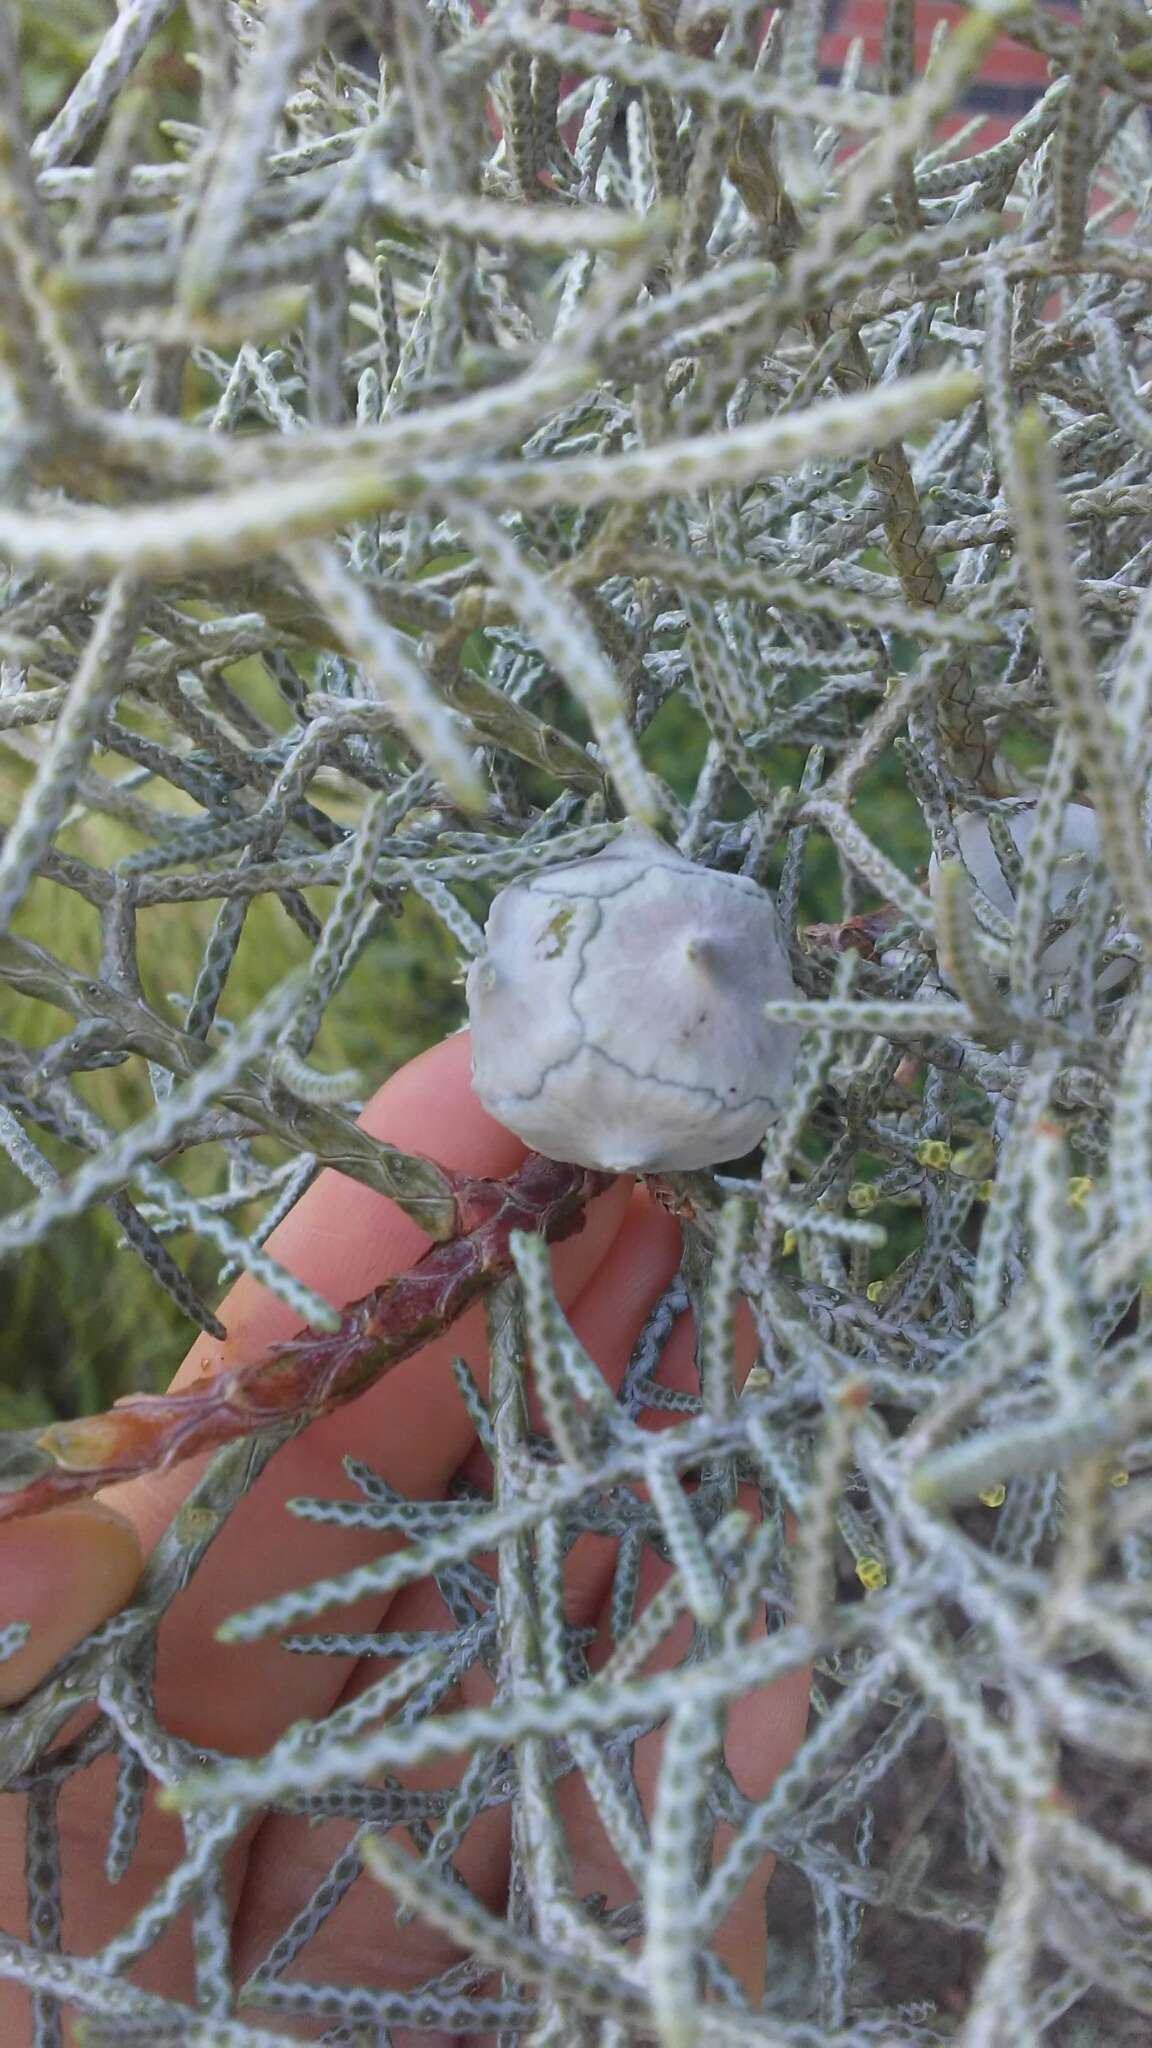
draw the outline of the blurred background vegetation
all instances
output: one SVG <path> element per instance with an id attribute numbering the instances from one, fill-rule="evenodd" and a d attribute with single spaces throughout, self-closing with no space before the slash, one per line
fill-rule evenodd
<path id="1" fill-rule="evenodd" d="M 119 1229 L 106 1209 L 96 1208 L 54 1232 L 48 1243 L 0 1266 L 0 1426 L 27 1426 L 39 1420 L 96 1410 L 125 1392 L 163 1386 L 195 1332 L 134 1256 L 117 1256 Z M 329 1010 L 313 1059 L 324 1071 L 355 1067 L 369 1089 L 463 1020 L 463 996 L 456 957 L 440 925 L 419 901 L 407 900 L 384 935 L 378 936 Z M 84 68 L 115 11 L 114 0 L 26 0 L 21 9 L 22 79 L 27 117 L 34 126 L 51 118 Z M 150 998 L 185 1010 L 214 914 L 211 902 L 154 907 L 140 925 L 140 959 Z M 251 909 L 223 1015 L 234 1022 L 307 954 L 303 937 L 274 900 L 259 896 Z M 15 929 L 71 962 L 98 966 L 99 936 L 95 914 L 75 895 L 43 881 L 24 904 Z M 180 11 L 138 75 L 155 108 L 153 160 L 164 161 L 174 150 L 162 123 L 196 118 L 196 77 L 184 54 L 186 24 Z M 859 806 L 861 821 L 902 865 L 913 870 L 928 857 L 923 828 L 896 764 L 876 773 Z M 678 695 L 658 714 L 644 748 L 654 767 L 687 799 L 703 759 L 703 727 Z M 112 1126 L 123 1127 L 151 1106 L 140 1061 L 77 1077 L 85 1097 Z M 144 842 L 124 817 L 88 810 L 60 840 L 61 847 L 107 866 Z M 813 921 L 838 915 L 836 863 L 830 845 L 821 839 L 808 848 L 803 915 Z M 31 772 L 31 749 L 19 730 L 0 733 L 0 822 L 11 822 Z M 25 1045 L 45 1044 L 45 1009 L 0 990 L 0 1033 Z M 217 1254 L 184 1235 L 171 1245 L 197 1290 L 211 1300 L 217 1294 Z M 285 712 L 254 663 L 228 672 L 228 678 L 271 720 L 283 726 Z M 27 1201 L 28 1185 L 0 1153 L 0 1211 Z M 774 780 L 795 784 L 804 766 L 802 755 L 780 748 L 771 759 Z M 77 1154 L 45 1137 L 42 1146 L 63 1170 L 75 1168 Z M 188 1178 L 194 1192 L 207 1192 L 204 1159 L 197 1159 Z M 572 706 L 558 698 L 554 713 L 573 730 Z M 327 892 L 312 892 L 312 907 L 323 916 Z M 234 1221 L 249 1230 L 258 1218 L 240 1211 Z M 148 789 L 134 782 L 133 796 L 147 801 Z M 814 678 L 796 677 L 798 695 Z M 165 806 L 179 799 L 165 787 Z"/>

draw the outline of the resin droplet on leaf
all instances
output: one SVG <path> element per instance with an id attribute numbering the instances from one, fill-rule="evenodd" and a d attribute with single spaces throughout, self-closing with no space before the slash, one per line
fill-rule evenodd
<path id="1" fill-rule="evenodd" d="M 512 884 L 495 898 L 486 929 L 486 953 L 471 967 L 468 984 L 476 1093 L 489 1112 L 536 1150 L 550 1157 L 604 1170 L 696 1168 L 737 1157 L 761 1140 L 787 1094 L 799 1033 L 766 1021 L 764 1003 L 797 995 L 773 900 L 750 879 L 700 867 L 646 832 L 630 829 L 596 856 Z"/>

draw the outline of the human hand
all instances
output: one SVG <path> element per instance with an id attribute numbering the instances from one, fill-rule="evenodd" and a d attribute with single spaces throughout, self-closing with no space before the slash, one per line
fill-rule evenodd
<path id="1" fill-rule="evenodd" d="M 285 1511 L 294 1496 L 347 1496 L 342 1459 L 351 1447 L 407 1497 L 443 1499 L 456 1476 L 482 1477 L 486 1467 L 451 1376 L 450 1358 L 462 1354 L 487 1386 L 483 1309 L 475 1309 L 349 1407 L 327 1414 L 282 1448 L 229 1522 L 160 1629 L 156 1697 L 163 1723 L 191 1744 L 249 1756 L 261 1753 L 294 1721 L 321 1717 L 383 1675 L 382 1662 L 286 1655 L 275 1639 L 225 1646 L 214 1634 L 226 1615 L 295 1586 L 379 1556 L 387 1540 L 372 1532 L 326 1528 L 320 1556 L 315 1528 Z M 113 1488 L 92 1502 L 0 1527 L 1 1622 L 21 1618 L 33 1629 L 27 1645 L 0 1668 L 0 1702 L 19 1699 L 77 1642 L 130 1597 L 141 1563 L 204 1468 L 202 1459 Z M 575 1330 L 611 1385 L 618 1385 L 647 1314 L 677 1269 L 679 1228 L 646 1194 L 622 1178 L 589 1205 L 583 1229 L 553 1251 L 557 1292 Z M 277 1258 L 336 1305 L 357 1298 L 414 1261 L 425 1244 L 416 1226 L 371 1190 L 329 1171 L 316 1182 L 268 1241 Z M 109 1759 L 70 1779 L 60 1803 L 66 1879 L 64 1942 L 70 1953 L 95 1953 L 147 1899 L 184 1850 L 180 1824 L 149 1801 L 136 1858 L 115 1888 L 104 1878 L 103 1847 L 112 1790 Z M 482 1112 L 468 1088 L 468 1038 L 456 1036 L 410 1064 L 379 1091 L 362 1118 L 374 1135 L 475 1175 L 502 1177 L 519 1165 L 524 1148 Z M 353 1826 L 274 1814 L 245 1836 L 228 1863 L 236 1980 L 241 1981 L 319 1883 Z M 457 1953 L 434 1928 L 396 1925 L 391 1900 L 377 1886 L 359 1883 L 306 1949 L 307 1978 L 412 1989 L 446 1967 Z M 762 1797 L 802 1739 L 807 1685 L 800 1673 L 737 1703 L 729 1713 L 726 1754 L 736 1780 L 751 1797 Z M 202 1338 L 188 1354 L 175 1385 L 251 1358 L 296 1330 L 293 1312 L 245 1276 L 222 1304 L 228 1344 Z M 615 1905 L 634 1893 L 573 1772 L 555 1790 L 575 1857 L 574 1894 L 602 1893 Z M 587 1535 L 574 1544 L 566 1565 L 568 1620 L 595 1629 L 606 1654 L 614 1546 Z M 467 1832 L 455 1863 L 469 1887 L 501 1913 L 508 1875 L 508 1807 L 486 1810 Z M 431 1582 L 337 1613 L 326 1626 L 362 1630 L 442 1629 L 446 1612 Z M 753 1991 L 762 1972 L 765 1867 L 755 1873 L 718 1936 L 717 1949 Z M 10 1798 L 0 1812 L 0 1929 L 22 1934 L 25 1910 L 20 1802 Z M 131 1980 L 173 1998 L 188 1998 L 193 1971 L 187 1916 L 142 1959 Z M 683 1316 L 667 1344 L 660 1379 L 672 1388 L 694 1385 L 692 1328 Z M 31 2039 L 26 1993 L 0 1982 L 0 2040 L 20 2045 Z M 662 1743 L 657 1732 L 636 1745 L 637 1789 L 650 1809 Z M 491 1696 L 487 1673 L 477 1663 L 444 1706 L 477 1705 Z M 685 1617 L 666 1637 L 648 1669 L 677 1663 L 692 1628 Z M 457 1759 L 408 1780 L 441 1788 L 458 1779 Z M 650 1599 L 665 1571 L 647 1551 L 639 1599 Z M 749 1322 L 738 1337 L 744 1371 L 756 1353 Z M 437 2048 L 455 2035 L 395 2035 Z"/>

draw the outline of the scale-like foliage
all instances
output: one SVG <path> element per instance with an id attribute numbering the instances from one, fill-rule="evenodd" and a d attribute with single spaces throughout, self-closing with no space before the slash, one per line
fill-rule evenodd
<path id="1" fill-rule="evenodd" d="M 27 1986 L 38 2048 L 83 2014 L 88 2043 L 389 2043 L 394 2029 L 549 2044 L 1138 2044 L 1152 2029 L 1152 1060 L 1149 680 L 1152 481 L 1149 35 L 1135 0 L 1088 0 L 1076 25 L 1039 6 L 968 11 L 918 67 L 913 6 L 891 0 L 879 62 L 827 83 L 816 0 L 763 25 L 745 0 L 620 7 L 594 32 L 520 0 L 475 15 L 464 1 L 122 0 L 63 107 L 32 133 L 12 5 L 0 4 L 0 729 L 10 801 L 0 856 L 0 979 L 22 999 L 0 1047 L 0 1142 L 29 1196 L 0 1221 L 0 1255 L 16 1255 L 100 1203 L 192 1327 L 222 1331 L 171 1247 L 188 1236 L 273 1289 L 321 1337 L 293 1348 L 297 1400 L 251 1441 L 224 1442 L 153 1558 L 137 1598 L 2 1719 L 3 1784 L 27 1809 L 28 1930 L 0 1932 L 0 1973 Z M 683 1224 L 683 1270 L 652 1313 L 616 1399 L 562 1317 L 535 1213 L 371 1139 L 355 1122 L 362 1077 L 313 1065 L 326 1016 L 410 898 L 468 964 L 488 898 L 511 879 L 598 852 L 630 818 L 653 823 L 696 860 L 776 887 L 802 998 L 771 1009 L 808 1034 L 762 1160 L 653 1184 Z M 394 1199 L 438 1242 L 368 1320 L 378 1343 L 442 1275 L 441 1318 L 490 1291 L 492 1413 L 459 1363 L 459 1394 L 494 1467 L 494 1494 L 408 1502 L 351 1459 L 355 1499 L 293 1503 L 315 1526 L 315 1579 L 232 1618 L 235 1643 L 286 1631 L 284 1656 L 386 1656 L 387 1677 L 253 1759 L 204 1755 L 162 1724 L 151 1689 L 157 1630 L 223 1522 L 345 1359 L 350 1328 L 263 1249 L 273 1225 L 326 1163 Z M 150 1791 L 181 1815 L 184 1852 L 96 1956 L 70 1952 L 60 1817 L 73 1779 L 112 1755 L 107 1874 L 129 1870 Z M 268 1812 L 344 1828 L 328 1875 L 241 1979 L 228 1944 L 224 1859 L 238 1835 Z M 470 1958 L 417 1991 L 316 1977 L 309 1947 L 353 1888 L 381 1883 Z M 725 1762 L 726 1717 L 750 1693 L 811 1667 L 809 1735 L 765 1797 L 746 1795 Z M 1052 82 L 1007 136 L 952 122 L 998 35 L 1048 59 Z M 564 1609 L 564 1558 L 585 1531 L 617 1541 L 612 1645 L 596 1672 Z M 0 1443 L 0 1505 L 59 1467 L 98 1469 L 127 1412 Z M 623 1909 L 572 1894 L 561 1782 L 576 1772 L 634 1889 Z M 716 1929 L 769 1851 L 767 1990 L 755 2010 L 715 1950 Z M 311 1630 L 331 1607 L 434 1578 L 453 1625 L 381 1636 Z M 510 1806 L 517 1864 L 506 1915 L 464 1887 L 455 1855 L 492 1806 Z M 283 917 L 301 966 L 237 1010 L 238 964 L 255 906 Z M 136 1988 L 128 1972 L 179 1922 L 194 1936 L 193 2003 Z M 158 126 L 139 78 L 184 36 L 195 117 Z M 661 1347 L 687 1304 L 699 1324 L 697 1395 L 660 1384 Z M 199 934 L 188 986 L 159 986 L 149 933 L 159 918 Z M 324 1525 L 402 1535 L 354 1572 L 326 1572 Z M 113 1127 L 85 1079 L 112 1063 L 134 1075 L 140 1113 Z M 283 1365 L 217 1385 L 232 1437 Z M 634 1781 L 637 1743 L 664 1727 L 663 1767 L 646 1817 Z M 1097 820 L 1069 893 L 1065 825 L 1074 798 Z M 742 1389 L 732 1368 L 746 1298 L 761 1354 Z M 473 1666 L 495 1679 L 492 1705 L 442 1706 Z M 82 904 L 90 947 L 53 939 L 52 905 Z M 589 1190 L 545 1169 L 539 1221 Z M 17 1586 L 6 1587 L 0 1658 L 24 1646 Z M 519 1390 L 531 1353 L 544 1430 L 528 1431 Z M 654 1600 L 636 1604 L 646 1551 L 671 1568 Z M 683 1661 L 653 1673 L 650 1656 L 688 1618 Z M 434 1795 L 420 1773 L 447 1756 L 459 1776 Z"/>

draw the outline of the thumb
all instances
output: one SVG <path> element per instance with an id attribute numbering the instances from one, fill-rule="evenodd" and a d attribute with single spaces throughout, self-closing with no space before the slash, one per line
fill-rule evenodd
<path id="1" fill-rule="evenodd" d="M 33 1688 L 65 1653 L 118 1609 L 131 1597 L 142 1567 L 142 1553 L 134 1528 L 118 1514 L 98 1503 L 62 1507 L 5 1527 L 0 1536 L 0 1627 L 24 1622 L 31 1630 L 26 1643 L 0 1665 L 0 1706 L 12 1704 Z"/>

